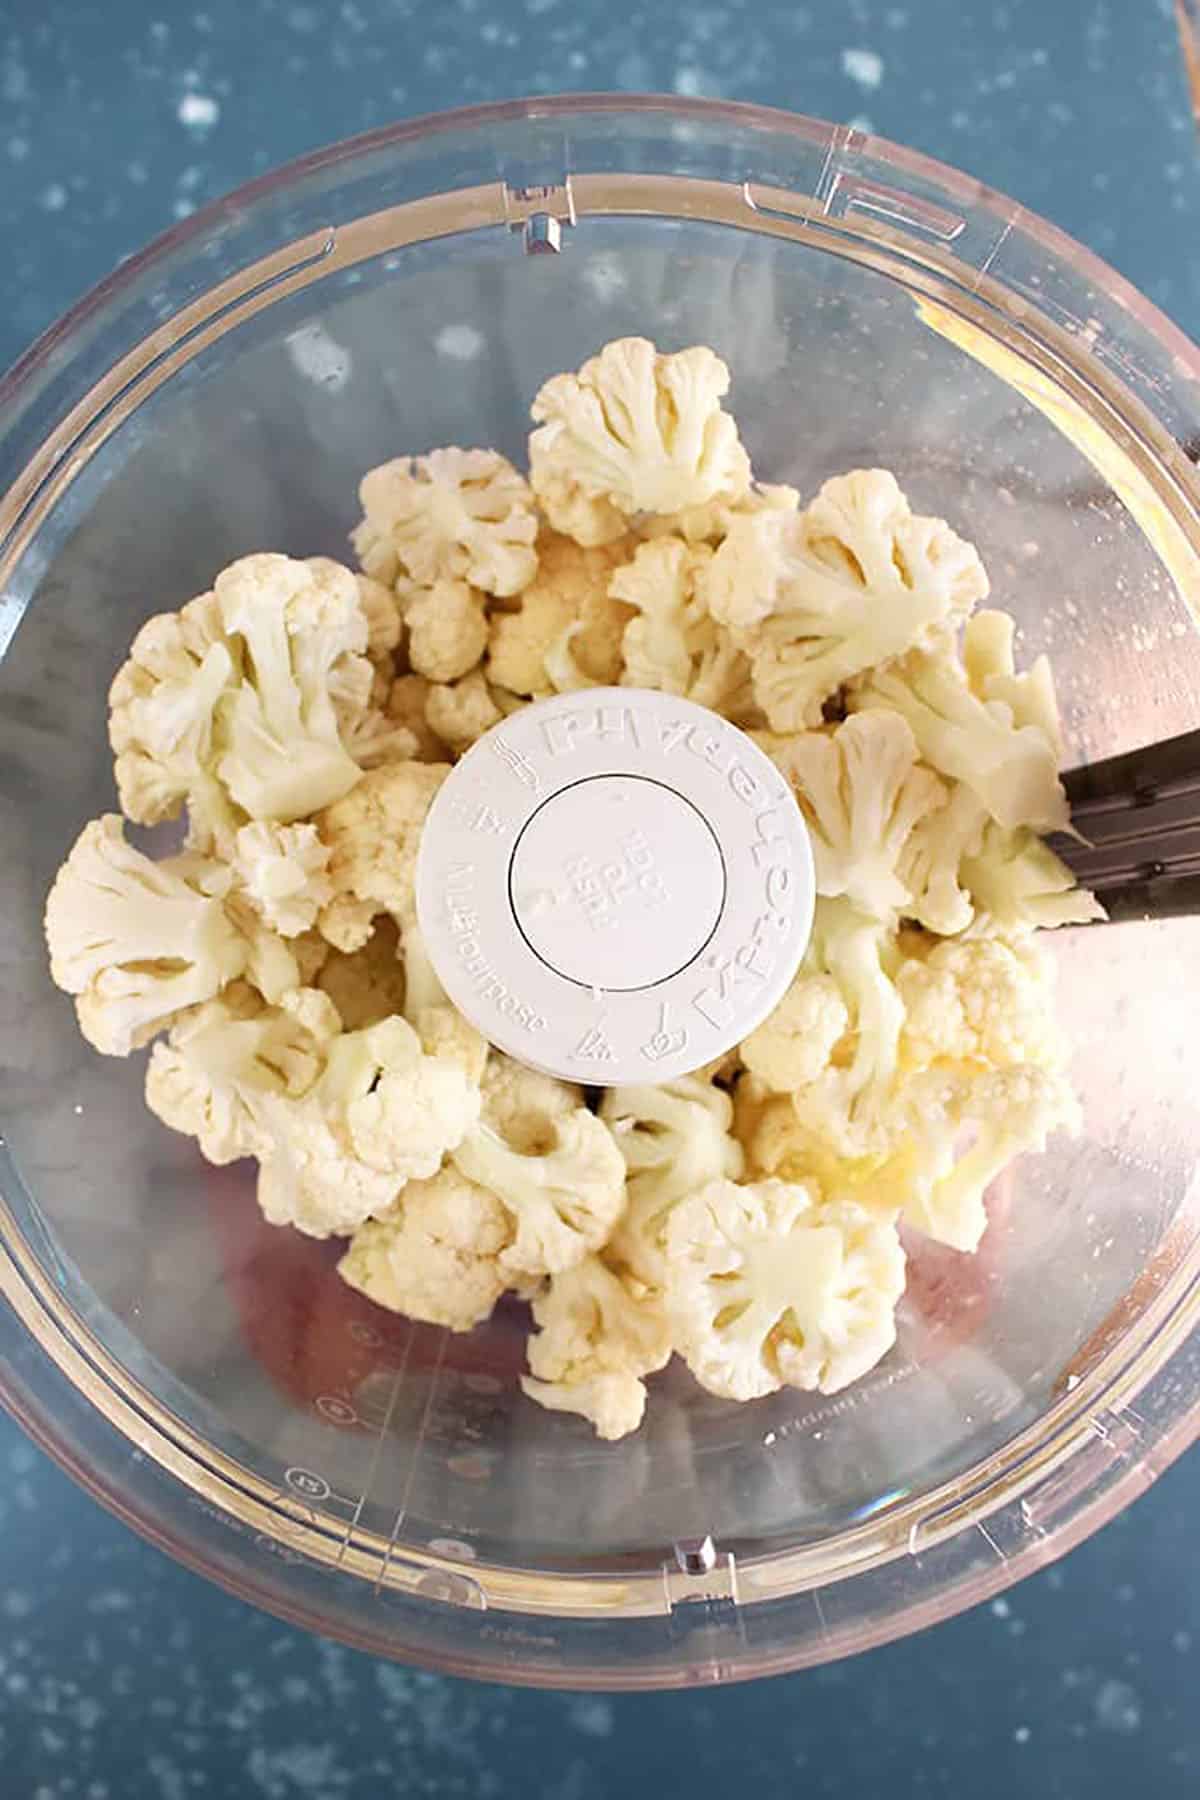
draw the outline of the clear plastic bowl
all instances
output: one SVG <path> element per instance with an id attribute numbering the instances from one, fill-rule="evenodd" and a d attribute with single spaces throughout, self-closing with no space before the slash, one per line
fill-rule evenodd
<path id="1" fill-rule="evenodd" d="M 494 107 L 401 126 L 316 155 L 206 210 L 125 265 L 37 345 L 0 386 L 0 1105 L 0 1387 L 17 1418 L 99 1498 L 167 1550 L 256 1603 L 353 1644 L 448 1670 L 531 1683 L 631 1687 L 723 1680 L 816 1663 L 918 1628 L 997 1591 L 1074 1544 L 1142 1489 L 1196 1435 L 1200 1397 L 1195 1040 L 1200 921 L 1061 933 L 1061 1006 L 1076 1037 L 1087 1132 L 1022 1162 L 992 1197 L 993 1227 L 974 1260 L 915 1243 L 898 1347 L 873 1377 L 833 1400 L 791 1392 L 742 1408 L 712 1400 L 673 1367 L 655 1380 L 645 1428 L 616 1447 L 519 1396 L 524 1317 L 505 1306 L 486 1329 L 459 1338 L 379 1313 L 337 1281 L 331 1249 L 261 1223 L 246 1168 L 213 1169 L 144 1110 L 139 1065 L 94 1056 L 46 974 L 39 919 L 49 878 L 84 819 L 112 806 L 104 689 L 139 621 L 204 589 L 217 568 L 250 549 L 343 553 L 361 470 L 397 452 L 462 441 L 521 453 L 528 401 L 542 379 L 625 332 L 714 345 L 733 368 L 733 404 L 759 473 L 810 490 L 828 473 L 869 460 L 895 468 L 922 510 L 945 514 L 978 543 L 1028 652 L 1053 656 L 1074 758 L 1110 753 L 1196 725 L 1200 707 L 1197 484 L 1189 456 L 1200 434 L 1200 356 L 1113 272 L 1044 223 L 965 177 L 850 130 L 734 105 L 597 97 Z"/>

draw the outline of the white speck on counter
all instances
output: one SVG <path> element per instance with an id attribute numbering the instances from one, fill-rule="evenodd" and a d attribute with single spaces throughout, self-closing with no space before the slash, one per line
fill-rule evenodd
<path id="1" fill-rule="evenodd" d="M 1010 1615 L 1011 1609 L 1008 1601 L 1003 1598 L 998 1598 L 991 1603 L 990 1609 L 994 1617 L 1001 1619 L 1007 1619 Z"/>
<path id="2" fill-rule="evenodd" d="M 567 1707 L 569 1723 L 577 1730 L 591 1737 L 606 1737 L 612 1734 L 614 1723 L 614 1711 L 611 1701 L 599 1696 L 581 1696 L 570 1699 Z"/>
<path id="3" fill-rule="evenodd" d="M 869 134 L 874 131 L 874 123 L 867 114 L 854 114 L 848 122 L 851 128 Z"/>
<path id="4" fill-rule="evenodd" d="M 702 69 L 692 65 L 684 65 L 677 69 L 673 78 L 673 89 L 675 93 L 687 97 L 693 97 L 720 92 L 720 85 Z"/>
<path id="5" fill-rule="evenodd" d="M 1136 1692 L 1127 1682 L 1111 1679 L 1103 1682 L 1096 1695 L 1094 1705 L 1096 1722 L 1102 1729 L 1126 1735 L 1136 1732 L 1141 1726 L 1142 1716 L 1140 1699 Z"/>
<path id="6" fill-rule="evenodd" d="M 7 153 L 12 161 L 23 161 L 28 157 L 30 148 L 28 139 L 20 136 L 12 136 L 7 143 Z"/>
<path id="7" fill-rule="evenodd" d="M 869 92 L 879 88 L 884 72 L 884 60 L 876 51 L 859 48 L 849 48 L 842 51 L 841 62 L 843 73 Z"/>
<path id="8" fill-rule="evenodd" d="M 55 182 L 46 187 L 42 193 L 40 203 L 45 210 L 53 212 L 62 210 L 66 207 L 68 200 L 67 190 L 63 184 Z"/>
<path id="9" fill-rule="evenodd" d="M 1030 1740 L 1032 1735 L 1031 1730 L 1028 1726 L 1020 1725 L 1014 1731 L 1013 1736 L 1016 1743 L 1022 1745 L 1027 1744 Z"/>
<path id="10" fill-rule="evenodd" d="M 195 203 L 186 197 L 176 197 L 172 205 L 172 216 L 177 220 L 182 220 L 192 215 L 196 211 Z"/>
<path id="11" fill-rule="evenodd" d="M 1173 1649 L 1180 1654 L 1185 1654 L 1191 1650 L 1193 1643 L 1192 1634 L 1184 1628 L 1174 1632 L 1171 1641 Z"/>
<path id="12" fill-rule="evenodd" d="M 177 109 L 177 117 L 180 123 L 199 134 L 205 133 L 214 127 L 220 116 L 220 105 L 213 96 L 188 91 L 181 97 Z"/>
<path id="13" fill-rule="evenodd" d="M 437 354 L 459 361 L 471 361 L 476 359 L 483 350 L 486 340 L 478 329 L 467 323 L 447 324 L 437 334 L 434 341 Z"/>
<path id="14" fill-rule="evenodd" d="M 286 341 L 289 356 L 299 373 L 306 379 L 333 392 L 339 392 L 350 378 L 353 366 L 351 354 L 321 326 L 314 323 L 300 328 L 289 335 Z"/>

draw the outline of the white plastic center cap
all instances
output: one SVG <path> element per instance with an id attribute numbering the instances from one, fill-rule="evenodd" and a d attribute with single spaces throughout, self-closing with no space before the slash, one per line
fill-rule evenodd
<path id="1" fill-rule="evenodd" d="M 725 902 L 726 882 L 721 850 L 712 829 L 692 804 L 673 789 L 640 775 L 598 775 L 574 784 L 548 799 L 524 826 L 513 854 L 510 898 L 518 926 L 534 952 L 562 976 L 586 987 L 624 993 L 668 980 L 691 963 L 714 934 Z"/>
<path id="2" fill-rule="evenodd" d="M 458 763 L 435 798 L 424 830 L 417 872 L 418 915 L 428 954 L 451 1000 L 482 1033 L 509 1054 L 548 1073 L 597 1086 L 666 1081 L 717 1058 L 751 1032 L 777 1004 L 795 972 L 810 934 L 815 891 L 811 851 L 802 816 L 782 775 L 744 733 L 706 709 L 655 691 L 599 688 L 526 706 L 486 734 Z"/>

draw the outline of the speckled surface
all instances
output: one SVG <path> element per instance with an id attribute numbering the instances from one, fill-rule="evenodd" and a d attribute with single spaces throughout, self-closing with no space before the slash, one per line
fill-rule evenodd
<path id="1" fill-rule="evenodd" d="M 167 1800 L 206 1793 L 282 1800 L 387 1794 L 582 1800 L 661 1785 L 705 1799 L 743 1788 L 769 1793 L 1063 1798 L 1133 1789 L 1167 1800 L 1200 1792 L 1200 1577 L 1195 1542 L 1200 1460 L 1188 1460 L 1101 1537 L 1009 1596 L 920 1638 L 841 1666 L 744 1689 L 644 1698 L 567 1697 L 471 1687 L 374 1663 L 252 1613 L 133 1539 L 0 1420 L 0 1791 L 6 1800 Z M 860 122 L 951 161 L 1006 189 L 1098 249 L 1191 331 L 1200 330 L 1200 170 L 1168 0 L 969 1 L 803 5 L 765 0 L 607 8 L 597 0 L 393 0 L 190 6 L 9 0 L 0 17 L 0 365 L 127 252 L 213 195 L 309 147 L 399 116 L 532 90 L 645 88 L 755 100 Z"/>

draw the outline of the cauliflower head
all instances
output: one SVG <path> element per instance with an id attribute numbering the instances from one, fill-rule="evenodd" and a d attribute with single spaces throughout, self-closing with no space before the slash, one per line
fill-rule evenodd
<path id="1" fill-rule="evenodd" d="M 447 683 L 464 676 L 478 665 L 488 644 L 488 623 L 484 608 L 484 595 L 464 581 L 442 577 L 427 588 L 419 588 L 404 608 L 408 633 L 408 654 L 412 669 L 432 682 Z"/>
<path id="2" fill-rule="evenodd" d="M 426 706 L 433 686 L 426 677 L 411 672 L 395 678 L 391 684 L 385 706 L 387 714 L 397 725 L 411 733 L 414 743 L 413 755 L 423 762 L 445 762 L 448 758 L 448 747 L 430 726 L 426 717 Z"/>
<path id="3" fill-rule="evenodd" d="M 359 949 L 367 940 L 376 915 L 390 912 L 403 931 L 416 926 L 415 873 L 421 833 L 429 808 L 450 766 L 409 761 L 365 772 L 351 791 L 319 814 L 315 821 L 322 842 L 329 852 L 328 873 L 335 897 L 319 914 L 319 927 L 335 947 L 349 951 Z"/>
<path id="4" fill-rule="evenodd" d="M 791 737 L 769 753 L 793 789 L 810 833 L 818 894 L 829 897 L 845 896 L 868 915 L 886 919 L 912 898 L 898 870 L 911 833 L 921 818 L 945 805 L 946 789 L 936 775 L 916 762 L 916 743 L 903 717 L 881 712 L 851 716 L 830 733 L 818 731 Z"/>
<path id="5" fill-rule="evenodd" d="M 833 1393 L 864 1375 L 895 1343 L 894 1309 L 904 1289 L 904 1256 L 894 1224 L 852 1201 L 825 1200 L 805 1185 L 766 1180 L 752 1185 L 715 1182 L 675 1208 L 667 1226 L 668 1274 L 666 1301 L 674 1342 L 698 1382 L 710 1392 L 735 1400 L 753 1400 L 787 1385 Z"/>
<path id="6" fill-rule="evenodd" d="M 559 1273 L 606 1242 L 625 1204 L 625 1164 L 608 1127 L 583 1107 L 553 1121 L 554 1141 L 546 1151 L 524 1154 L 510 1147 L 497 1133 L 484 1126 L 469 1131 L 452 1154 L 460 1173 L 496 1194 L 516 1221 L 515 1237 L 500 1259 L 509 1280 Z"/>
<path id="7" fill-rule="evenodd" d="M 660 537 L 641 544 L 631 562 L 616 571 L 610 583 L 610 595 L 637 611 L 623 633 L 624 684 L 676 694 L 717 711 L 739 711 L 748 695 L 750 667 L 746 658 L 709 614 L 702 597 L 703 580 L 712 554 L 706 545 L 689 546 L 680 538 Z"/>
<path id="8" fill-rule="evenodd" d="M 399 457 L 368 472 L 359 486 L 364 517 L 351 536 L 366 574 L 393 585 L 403 577 L 429 587 L 442 580 L 462 582 L 491 595 L 511 596 L 530 582 L 537 568 L 536 540 L 538 524 L 529 485 L 505 458 L 493 450 L 450 447 L 415 458 Z"/>
<path id="9" fill-rule="evenodd" d="M 802 969 L 772 1013 L 740 1046 L 740 1058 L 747 1071 L 769 1092 L 786 1094 L 817 1080 L 829 1066 L 835 1049 L 850 1028 L 850 1014 L 838 982 L 828 973 Z"/>
<path id="10" fill-rule="evenodd" d="M 330 1045 L 320 1080 L 298 1101 L 267 1096 L 262 1111 L 272 1140 L 270 1153 L 262 1160 L 258 1188 L 260 1206 L 270 1222 L 291 1224 L 312 1236 L 349 1235 L 368 1217 L 386 1211 L 408 1180 L 430 1178 L 479 1117 L 479 1091 L 459 1066 L 424 1055 L 418 1035 L 403 1018 L 388 1017 L 375 1026 L 336 1037 Z"/>
<path id="11" fill-rule="evenodd" d="M 711 501 L 718 495 L 738 496 L 750 486 L 750 467 L 734 423 L 719 403 L 729 388 L 729 369 L 705 346 L 662 355 L 646 339 L 630 338 L 609 343 L 575 374 L 557 375 L 544 384 L 533 403 L 532 416 L 539 427 L 530 437 L 531 481 L 535 495 L 553 527 L 590 545 L 611 541 L 625 528 L 621 517 L 641 513 L 673 513 Z"/>
<path id="12" fill-rule="evenodd" d="M 820 725 L 823 704 L 847 682 L 918 647 L 932 647 L 961 622 L 989 587 L 976 551 L 942 521 L 914 515 L 891 473 L 881 470 L 857 470 L 826 482 L 808 508 L 797 516 L 768 509 L 735 522 L 714 558 L 707 585 L 712 615 L 730 628 L 751 656 L 755 693 L 773 731 L 788 732 Z"/>
<path id="13" fill-rule="evenodd" d="M 905 1014 L 900 1043 L 900 1058 L 907 1067 L 924 1068 L 944 1061 L 1000 1069 L 1028 1063 L 1048 1068 L 1062 1067 L 1065 1052 L 1055 1020 L 1051 963 L 1029 943 L 1018 947 L 996 938 L 981 937 L 938 941 L 922 956 L 906 958 L 894 980 Z"/>
<path id="14" fill-rule="evenodd" d="M 500 687 L 515 694 L 533 697 L 595 685 L 616 684 L 622 671 L 622 635 L 634 612 L 608 591 L 613 574 L 633 551 L 627 537 L 603 547 L 586 547 L 557 532 L 548 531 L 539 539 L 539 572 L 520 597 L 519 611 L 496 614 L 492 622 L 488 659 L 488 676 Z"/>
<path id="15" fill-rule="evenodd" d="M 731 1131 L 733 1110 L 728 1094 L 698 1073 L 661 1085 L 636 1085 L 605 1090 L 599 1114 L 610 1128 L 626 1167 L 628 1204 L 610 1243 L 610 1255 L 640 1282 L 660 1290 L 666 1279 L 665 1231 L 670 1212 L 679 1201 L 717 1179 L 738 1177 L 742 1171 L 742 1151 Z"/>
<path id="16" fill-rule="evenodd" d="M 613 1439 L 637 1428 L 644 1411 L 645 1391 L 641 1376 L 664 1367 L 671 1354 L 670 1328 L 661 1298 L 648 1294 L 637 1295 L 599 1256 L 591 1255 L 572 1268 L 551 1276 L 545 1289 L 533 1300 L 533 1317 L 539 1330 L 529 1338 L 528 1355 L 532 1375 L 521 1382 L 526 1394 L 542 1406 L 576 1412 L 591 1420 L 601 1438 Z"/>
<path id="17" fill-rule="evenodd" d="M 992 930 L 1013 934 L 1026 934 L 1036 929 L 1088 923 L 1106 918 L 1104 907 L 1091 891 L 1079 887 L 1072 872 L 1046 843 L 1030 829 L 1005 830 L 990 819 L 960 860 L 960 877 L 974 904 L 977 922 Z"/>
<path id="18" fill-rule="evenodd" d="M 358 704 L 370 699 L 371 667 L 363 655 L 369 637 L 354 575 L 326 559 L 317 559 L 317 568 L 281 555 L 263 554 L 244 557 L 217 576 L 214 591 L 226 635 L 238 645 L 242 679 L 221 694 L 217 706 L 218 776 L 234 802 L 248 818 L 290 824 L 339 799 L 357 783 L 361 770 L 342 740 L 336 688 L 347 680 Z"/>
<path id="19" fill-rule="evenodd" d="M 524 1155 L 544 1154 L 555 1142 L 556 1124 L 584 1106 L 584 1092 L 575 1084 L 535 1071 L 497 1050 L 490 1051 L 481 1079 L 482 1121 L 512 1149 Z"/>
<path id="20" fill-rule="evenodd" d="M 115 757 L 115 774 L 122 810 L 131 821 L 149 826 L 178 817 L 185 803 L 190 807 L 197 839 L 225 840 L 233 826 L 230 800 L 215 772 L 214 717 L 218 700 L 240 677 L 235 645 L 227 638 L 215 596 L 210 592 L 188 603 L 179 612 L 153 616 L 136 634 L 128 658 L 114 678 L 109 693 L 109 738 Z"/>
<path id="21" fill-rule="evenodd" d="M 312 824 L 280 825 L 265 820 L 239 828 L 234 843 L 233 868 L 242 894 L 268 927 L 285 937 L 293 937 L 312 929 L 321 910 L 332 898 L 334 890 L 327 872 L 329 851 Z"/>
<path id="22" fill-rule="evenodd" d="M 454 683 L 430 685 L 426 699 L 425 716 L 428 728 L 452 753 L 461 754 L 504 716 L 482 671 L 476 670 Z"/>
<path id="23" fill-rule="evenodd" d="M 274 1142 L 261 1105 L 265 1094 L 299 1099 L 321 1075 L 328 1046 L 341 1029 L 341 1019 L 325 997 L 310 990 L 295 989 L 280 1007 L 268 1007 L 249 983 L 235 982 L 218 997 L 184 1013 L 164 1041 L 155 1045 L 146 1071 L 145 1095 L 149 1109 L 173 1130 L 195 1137 L 206 1160 L 221 1166 L 247 1156 L 266 1157 Z"/>
<path id="24" fill-rule="evenodd" d="M 496 1197 L 449 1165 L 427 1180 L 410 1180 L 391 1212 L 360 1224 L 337 1268 L 345 1281 L 378 1305 L 426 1323 L 466 1332 L 489 1317 L 507 1284 L 497 1260 L 513 1236 L 510 1217 Z"/>
<path id="25" fill-rule="evenodd" d="M 224 866 L 191 854 L 154 863 L 125 840 L 123 819 L 109 814 L 87 824 L 50 887 L 44 922 L 53 980 L 74 998 L 80 1029 L 89 1043 L 105 1054 L 126 1056 L 168 1026 L 179 1012 L 210 999 L 245 970 L 248 944 L 231 919 L 222 900 L 229 878 Z"/>
<path id="26" fill-rule="evenodd" d="M 854 685 L 848 700 L 852 711 L 881 709 L 900 714 L 910 726 L 922 759 L 941 774 L 970 788 L 993 820 L 1007 829 L 1026 826 L 1038 832 L 1061 830 L 1070 822 L 1068 804 L 1059 778 L 1057 745 L 1037 723 L 1015 724 L 1012 709 L 1003 701 L 978 699 L 953 654 L 916 651 L 887 668 L 878 668 Z"/>

